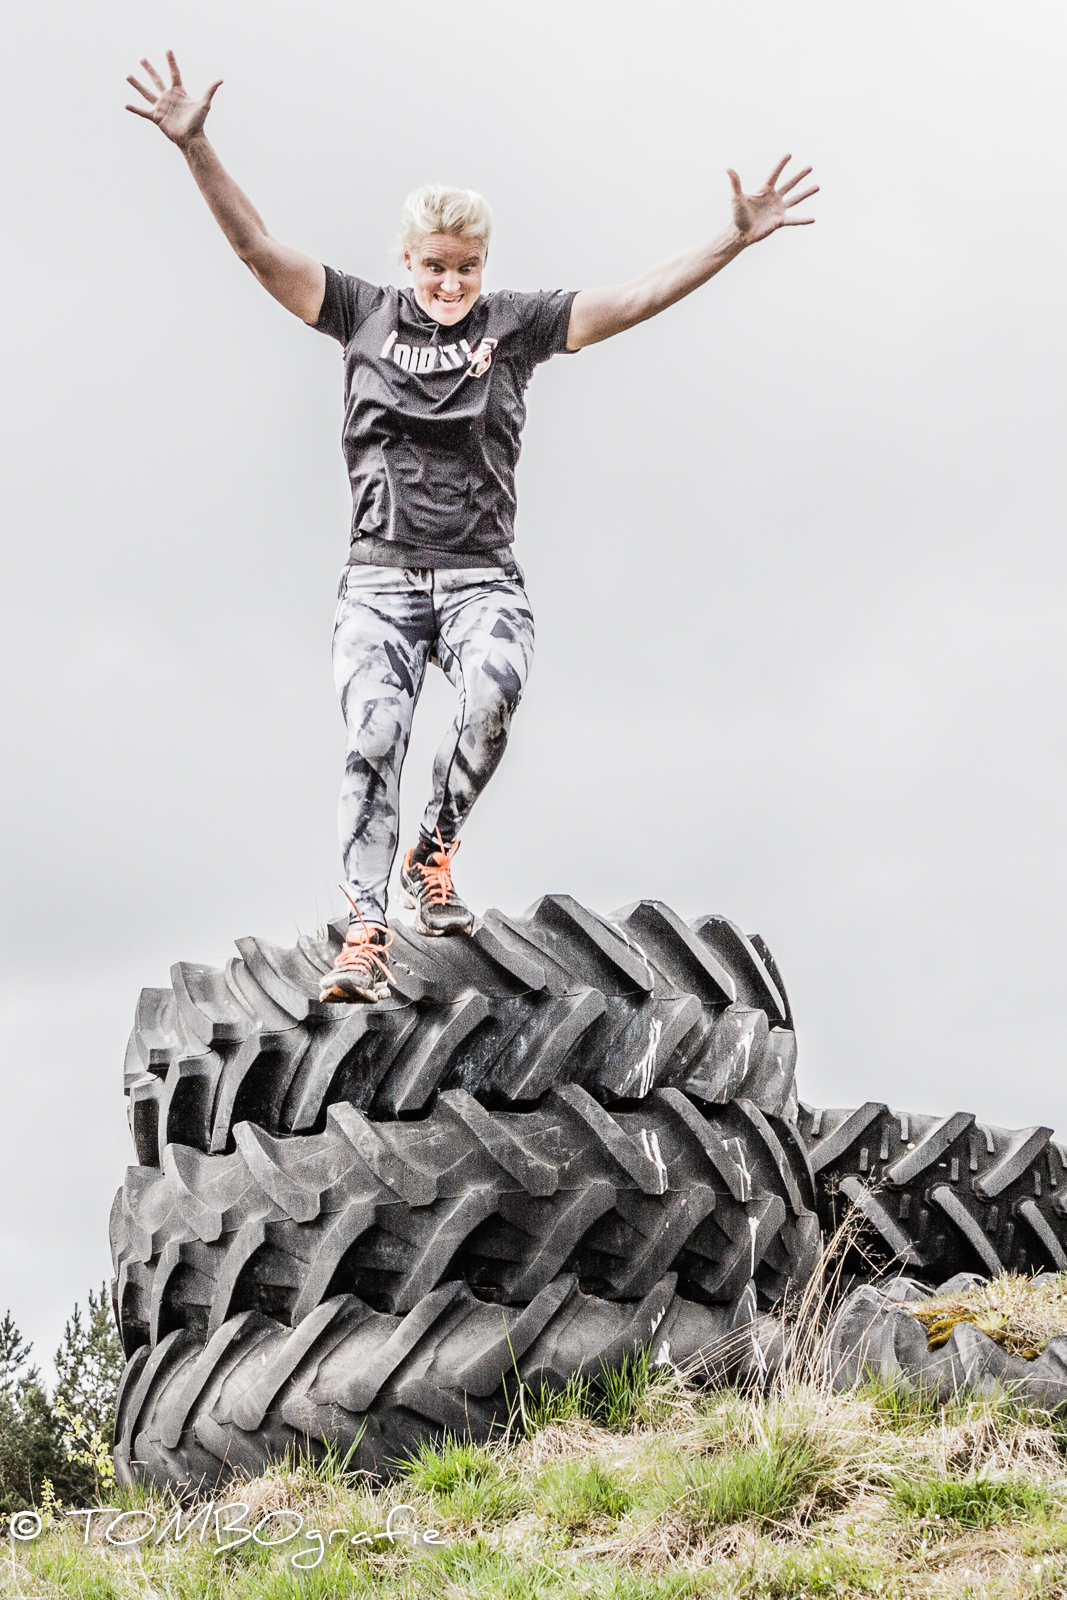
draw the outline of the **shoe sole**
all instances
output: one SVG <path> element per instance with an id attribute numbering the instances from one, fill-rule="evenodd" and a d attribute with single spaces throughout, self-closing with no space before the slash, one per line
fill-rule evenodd
<path id="1" fill-rule="evenodd" d="M 340 989 L 340 993 L 333 993 L 334 988 L 341 988 L 337 985 L 331 985 L 329 989 L 320 990 L 319 1003 L 334 1004 L 373 1004 L 388 997 L 390 993 L 389 984 L 383 983 L 376 986 L 375 991 L 369 995 L 353 990 Z"/>
<path id="2" fill-rule="evenodd" d="M 441 937 L 462 934 L 469 935 L 473 932 L 474 920 L 473 913 L 469 923 L 465 926 L 457 925 L 447 929 L 432 929 L 423 922 L 420 908 L 417 901 L 405 888 L 401 887 L 399 897 L 403 908 L 415 911 L 414 926 L 415 931 L 426 937 Z"/>

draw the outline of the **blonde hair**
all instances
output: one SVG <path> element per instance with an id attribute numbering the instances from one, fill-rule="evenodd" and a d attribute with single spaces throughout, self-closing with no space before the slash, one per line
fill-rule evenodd
<path id="1" fill-rule="evenodd" d="M 487 247 L 491 231 L 492 213 L 487 201 L 477 192 L 436 184 L 427 184 L 413 191 L 404 202 L 399 243 L 400 253 L 413 248 L 426 236 L 438 233 L 473 240 Z"/>

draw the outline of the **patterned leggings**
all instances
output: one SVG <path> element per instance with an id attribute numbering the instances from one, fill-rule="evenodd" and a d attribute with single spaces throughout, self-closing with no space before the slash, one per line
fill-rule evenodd
<path id="1" fill-rule="evenodd" d="M 352 564 L 342 573 L 333 639 L 334 676 L 348 731 L 348 750 L 338 812 L 340 839 L 349 893 L 367 922 L 385 922 L 388 881 L 398 844 L 400 774 L 407 750 L 414 711 L 428 661 L 440 666 L 460 696 L 456 722 L 438 750 L 434 764 L 432 794 L 421 824 L 423 835 L 452 843 L 503 755 L 512 715 L 519 703 L 532 661 L 534 630 L 531 610 L 517 568 L 417 569 Z"/>

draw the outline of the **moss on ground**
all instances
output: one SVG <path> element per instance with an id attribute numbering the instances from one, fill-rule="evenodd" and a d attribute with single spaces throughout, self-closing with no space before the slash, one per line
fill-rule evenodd
<path id="1" fill-rule="evenodd" d="M 1011 1273 L 998 1276 L 960 1294 L 905 1304 L 904 1308 L 920 1321 L 927 1333 L 930 1350 L 945 1345 L 959 1322 L 970 1322 L 1013 1354 L 1029 1360 L 1038 1357 L 1051 1338 L 1067 1334 L 1067 1274 L 1059 1274 L 1042 1284 L 1025 1276 Z"/>

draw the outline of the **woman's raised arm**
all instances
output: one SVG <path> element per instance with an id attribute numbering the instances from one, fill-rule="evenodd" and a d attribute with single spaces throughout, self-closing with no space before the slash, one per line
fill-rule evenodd
<path id="1" fill-rule="evenodd" d="M 733 191 L 733 223 L 722 234 L 655 266 L 626 284 L 578 292 L 572 304 L 566 348 L 573 351 L 603 340 L 648 319 L 690 294 L 722 269 L 744 249 L 785 226 L 811 224 L 813 217 L 789 218 L 786 212 L 819 191 L 814 185 L 790 199 L 784 199 L 813 169 L 806 167 L 779 188 L 777 183 L 791 158 L 788 154 L 778 164 L 763 187 L 751 196 L 743 193 L 737 173 L 728 168 Z"/>
<path id="2" fill-rule="evenodd" d="M 194 178 L 231 246 L 269 293 L 302 320 L 313 325 L 319 316 L 325 291 L 325 271 L 321 262 L 276 240 L 268 232 L 256 208 L 223 167 L 203 130 L 213 97 L 223 80 L 213 82 L 199 99 L 193 99 L 184 88 L 174 53 L 166 52 L 172 80 L 168 88 L 152 64 L 144 58 L 140 63 L 158 92 L 154 93 L 131 75 L 127 80 L 149 104 L 147 108 L 129 104 L 125 109 L 156 124 L 167 137 L 182 150 Z"/>

